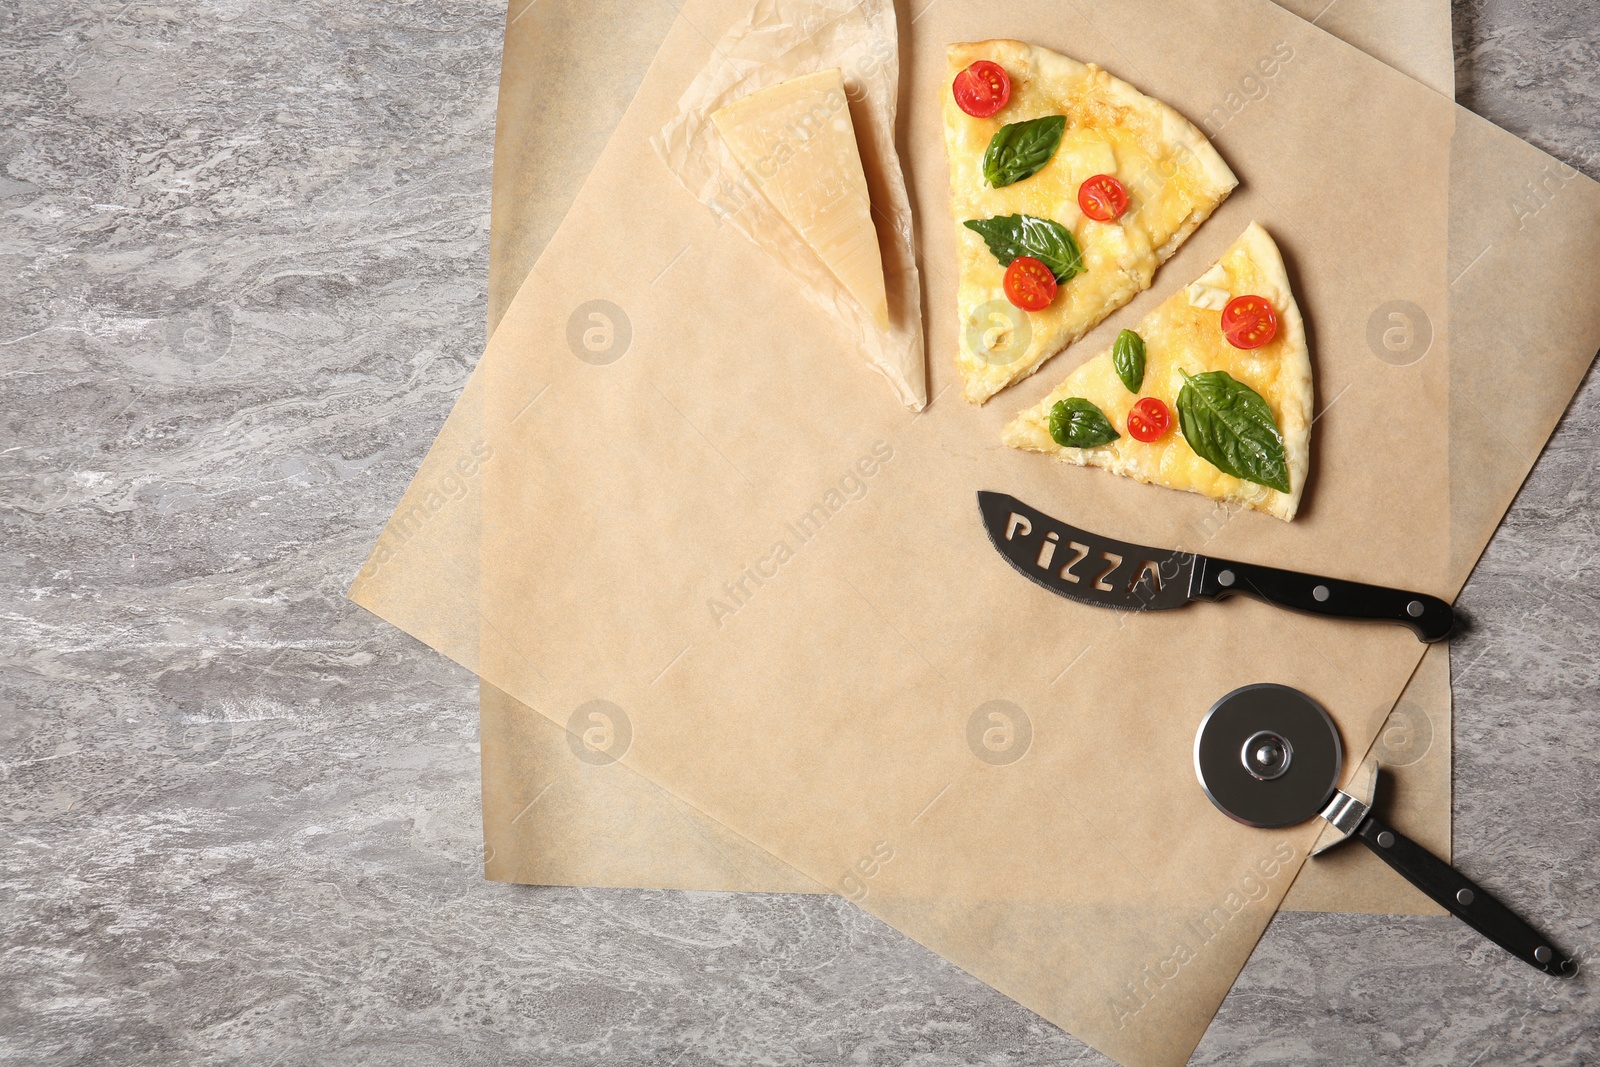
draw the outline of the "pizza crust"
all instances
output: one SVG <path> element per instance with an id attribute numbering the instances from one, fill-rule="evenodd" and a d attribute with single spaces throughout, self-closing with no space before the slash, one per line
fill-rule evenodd
<path id="1" fill-rule="evenodd" d="M 1277 246 L 1261 226 L 1254 222 L 1203 277 L 1204 281 L 1224 280 L 1232 297 L 1249 292 L 1266 298 L 1278 313 L 1278 333 L 1271 343 L 1252 353 L 1232 349 L 1220 335 L 1220 312 L 1191 305 L 1187 288 L 1178 290 L 1134 328 L 1148 344 L 1146 378 L 1138 394 L 1129 393 L 1112 368 L 1109 349 L 1076 369 L 1040 403 L 1019 414 L 1003 431 L 1003 441 L 1011 447 L 1050 454 L 1073 465 L 1094 466 L 1137 480 L 1193 492 L 1291 521 L 1297 513 L 1309 469 L 1314 396 L 1309 348 L 1304 323 Z M 1223 368 L 1259 392 L 1272 409 L 1284 444 L 1291 492 L 1284 493 L 1224 474 L 1190 451 L 1177 426 L 1176 397 L 1181 385 L 1180 368 L 1191 374 Z M 1060 400 L 1078 395 L 1099 405 L 1123 436 L 1109 445 L 1087 449 L 1063 448 L 1049 434 L 1049 411 Z M 1158 396 L 1173 413 L 1173 427 L 1155 446 L 1136 442 L 1125 433 L 1127 411 L 1141 396 Z"/>

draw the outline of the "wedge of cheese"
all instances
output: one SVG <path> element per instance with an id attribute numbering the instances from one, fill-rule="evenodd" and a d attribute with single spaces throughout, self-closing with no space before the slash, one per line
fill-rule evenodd
<path id="1" fill-rule="evenodd" d="M 1077 367 L 1044 401 L 1018 415 L 1003 432 L 1004 443 L 1016 448 L 1052 454 L 1071 464 L 1101 467 L 1116 474 L 1265 512 L 1287 521 L 1296 514 L 1308 472 L 1313 398 L 1312 372 L 1305 329 L 1278 248 L 1263 228 L 1253 222 L 1217 263 L 1191 285 L 1174 293 L 1134 328 L 1144 342 L 1146 363 L 1139 389 L 1131 392 L 1116 370 L 1110 350 Z M 1181 396 L 1188 378 L 1217 370 L 1265 400 L 1281 442 L 1289 492 L 1284 492 L 1224 472 L 1198 453 L 1184 435 Z M 1077 397 L 1097 406 L 1119 436 L 1105 445 L 1083 448 L 1062 447 L 1051 435 L 1050 417 L 1057 402 Z M 1221 328 L 1222 311 L 1231 299 L 1248 294 L 1263 297 L 1273 308 L 1279 321 L 1275 337 L 1260 348 L 1245 351 L 1231 346 Z M 1135 439 L 1127 430 L 1128 413 L 1144 396 L 1160 398 L 1171 414 L 1171 427 L 1162 437 L 1148 444 Z M 1198 413 L 1216 432 L 1228 432 L 1217 424 L 1237 420 L 1239 411 L 1214 409 Z M 1204 398 L 1190 394 L 1196 408 Z"/>
<path id="2" fill-rule="evenodd" d="M 890 327 L 882 259 L 867 184 L 840 69 L 828 69 L 787 81 L 741 98 L 712 114 L 711 120 L 750 181 L 809 246 L 882 331 Z"/>
<path id="3" fill-rule="evenodd" d="M 994 40 L 948 46 L 948 73 L 941 83 L 960 276 L 958 303 L 962 341 L 956 357 L 966 399 L 979 404 L 1028 374 L 1150 286 L 1155 272 L 1231 192 L 1238 180 L 1199 130 L 1166 104 L 1147 96 L 1099 68 L 1017 40 Z M 1084 271 L 1066 281 L 1052 304 L 1039 313 L 1012 309 L 1003 290 L 1005 266 L 966 222 L 1015 215 L 1046 219 L 1070 230 L 1081 248 Z M 1008 124 L 1062 115 L 1067 123 L 1057 151 L 1037 174 L 998 189 L 988 185 L 983 161 L 993 138 Z M 1009 104 L 992 118 L 975 118 L 959 109 L 949 86 L 958 73 L 977 60 L 996 62 L 1006 70 L 1013 86 Z M 1101 173 L 1117 178 L 1131 195 L 1128 211 L 1113 222 L 1095 222 L 1081 212 L 1077 194 L 1084 181 Z"/>

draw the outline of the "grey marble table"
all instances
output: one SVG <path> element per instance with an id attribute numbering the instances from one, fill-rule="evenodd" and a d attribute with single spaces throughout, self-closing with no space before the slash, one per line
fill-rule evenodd
<path id="1" fill-rule="evenodd" d="M 0 767 L 0 1061 L 19 1064 L 612 1063 L 1091 1064 L 1098 1054 L 838 899 L 506 887 L 480 881 L 475 680 L 340 596 L 467 377 L 483 343 L 488 196 L 502 4 L 411 2 L 40 4 L 0 6 L 0 477 L 3 487 Z M 1591 380 L 1576 401 L 1463 596 L 1478 626 L 1456 646 L 1457 858 L 1592 957 L 1600 908 L 1600 500 L 1600 391 Z M 1600 1064 L 1600 1017 L 1589 979 L 1557 984 L 1494 951 L 1453 920 L 1282 915 L 1273 923 L 1196 1055 L 1197 1064 Z M 1462 102 L 1600 178 L 1600 13 L 1591 2 L 1478 0 L 1455 10 Z"/>

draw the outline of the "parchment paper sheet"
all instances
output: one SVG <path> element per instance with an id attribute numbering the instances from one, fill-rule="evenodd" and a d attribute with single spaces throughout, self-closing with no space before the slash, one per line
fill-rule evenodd
<path id="1" fill-rule="evenodd" d="M 905 164 L 923 234 L 931 307 L 951 307 L 944 167 L 937 106 L 944 41 L 992 35 L 1027 36 L 1105 65 L 1193 116 L 1220 115 L 1217 143 L 1246 184 L 1163 272 L 1152 301 L 1194 277 L 1255 217 L 1280 237 L 1313 328 L 1323 413 L 1309 506 L 1294 526 L 1216 511 L 1203 501 L 1007 452 L 996 444 L 999 423 L 1050 380 L 979 412 L 936 402 L 919 417 L 892 406 L 862 370 L 817 355 L 812 310 L 720 296 L 782 290 L 784 271 L 701 211 L 669 210 L 671 179 L 650 161 L 646 140 L 710 57 L 710 42 L 743 11 L 733 0 L 689 2 L 597 170 L 508 313 L 437 449 L 352 593 L 541 713 L 624 750 L 627 765 L 1112 1055 L 1133 1063 L 1184 1060 L 1286 889 L 1316 828 L 1257 833 L 1219 816 L 1194 784 L 1188 758 L 1195 725 L 1213 698 L 1238 685 L 1268 679 L 1297 684 L 1330 706 L 1354 751 L 1369 743 L 1422 654 L 1407 631 L 1292 617 L 1250 602 L 1128 617 L 1063 602 L 1025 584 L 993 554 L 975 520 L 974 489 L 1004 489 L 1115 536 L 1450 593 L 1445 420 L 1445 199 L 1452 104 L 1270 4 L 1124 5 L 1105 25 L 1049 2 L 993 7 L 943 0 L 915 22 L 907 49 Z M 1378 358 L 1365 344 L 1371 311 L 1401 294 L 1434 324 L 1440 347 L 1409 367 Z M 1016 762 L 996 763 L 967 739 L 1000 700 L 1032 740 Z M 603 364 L 568 342 L 575 312 L 608 300 L 619 343 Z M 1265 95 L 1233 90 L 1284 44 L 1294 52 Z M 1137 302 L 1074 355 L 1082 359 L 1150 305 Z M 951 351 L 957 323 L 930 317 L 931 351 Z M 1143 677 L 1156 699 L 1129 701 L 1129 675 Z M 932 361 L 934 396 L 951 378 L 948 359 Z"/>
<path id="2" fill-rule="evenodd" d="M 505 742 L 485 749 L 486 847 L 498 860 L 497 877 L 523 883 L 781 892 L 829 891 L 618 763 L 594 764 L 575 754 L 566 729 L 528 711 L 505 693 L 483 686 L 484 733 Z M 519 0 L 508 7 L 497 130 L 489 287 L 492 329 L 581 184 L 581 177 L 600 149 L 596 130 L 608 138 L 654 51 L 642 37 L 664 38 L 671 19 L 649 17 L 667 9 L 547 0 L 532 12 Z M 1393 822 L 1443 856 L 1450 856 L 1451 707 L 1448 645 L 1431 647 L 1379 737 L 1377 755 L 1389 770 L 1384 799 Z M 1447 95 L 1453 90 L 1454 69 L 1448 0 L 1407 0 L 1403 2 L 1284 0 L 1282 5 Z M 1445 913 L 1364 849 L 1347 849 L 1303 866 L 1282 906 L 1291 910 Z M 592 48 L 597 27 L 612 27 L 623 17 L 633 32 L 599 52 Z M 565 81 L 540 80 L 535 93 L 529 75 L 558 69 L 574 72 L 574 92 L 562 92 Z M 520 803 L 498 803 L 498 797 L 519 797 L 529 781 L 541 783 L 538 805 L 525 811 Z"/>

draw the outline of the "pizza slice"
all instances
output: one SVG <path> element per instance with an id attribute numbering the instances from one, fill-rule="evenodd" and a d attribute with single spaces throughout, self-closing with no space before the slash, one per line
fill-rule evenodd
<path id="1" fill-rule="evenodd" d="M 1304 327 L 1278 248 L 1263 228 L 1253 223 L 1210 270 L 1153 310 L 1135 329 L 1121 331 L 1112 348 L 1078 367 L 1042 402 L 1018 415 L 1003 431 L 1004 443 L 1019 449 L 1051 453 L 1068 463 L 1100 467 L 1144 482 L 1192 492 L 1290 520 L 1296 515 L 1308 470 L 1313 391 L 1309 350 Z"/>
<path id="2" fill-rule="evenodd" d="M 967 400 L 980 404 L 1075 341 L 1150 285 L 1155 271 L 1237 186 L 1236 178 L 1201 132 L 1174 110 L 1094 66 L 1015 40 L 949 45 L 950 90 L 945 94 L 944 117 L 958 245 L 961 340 L 957 360 Z"/>

